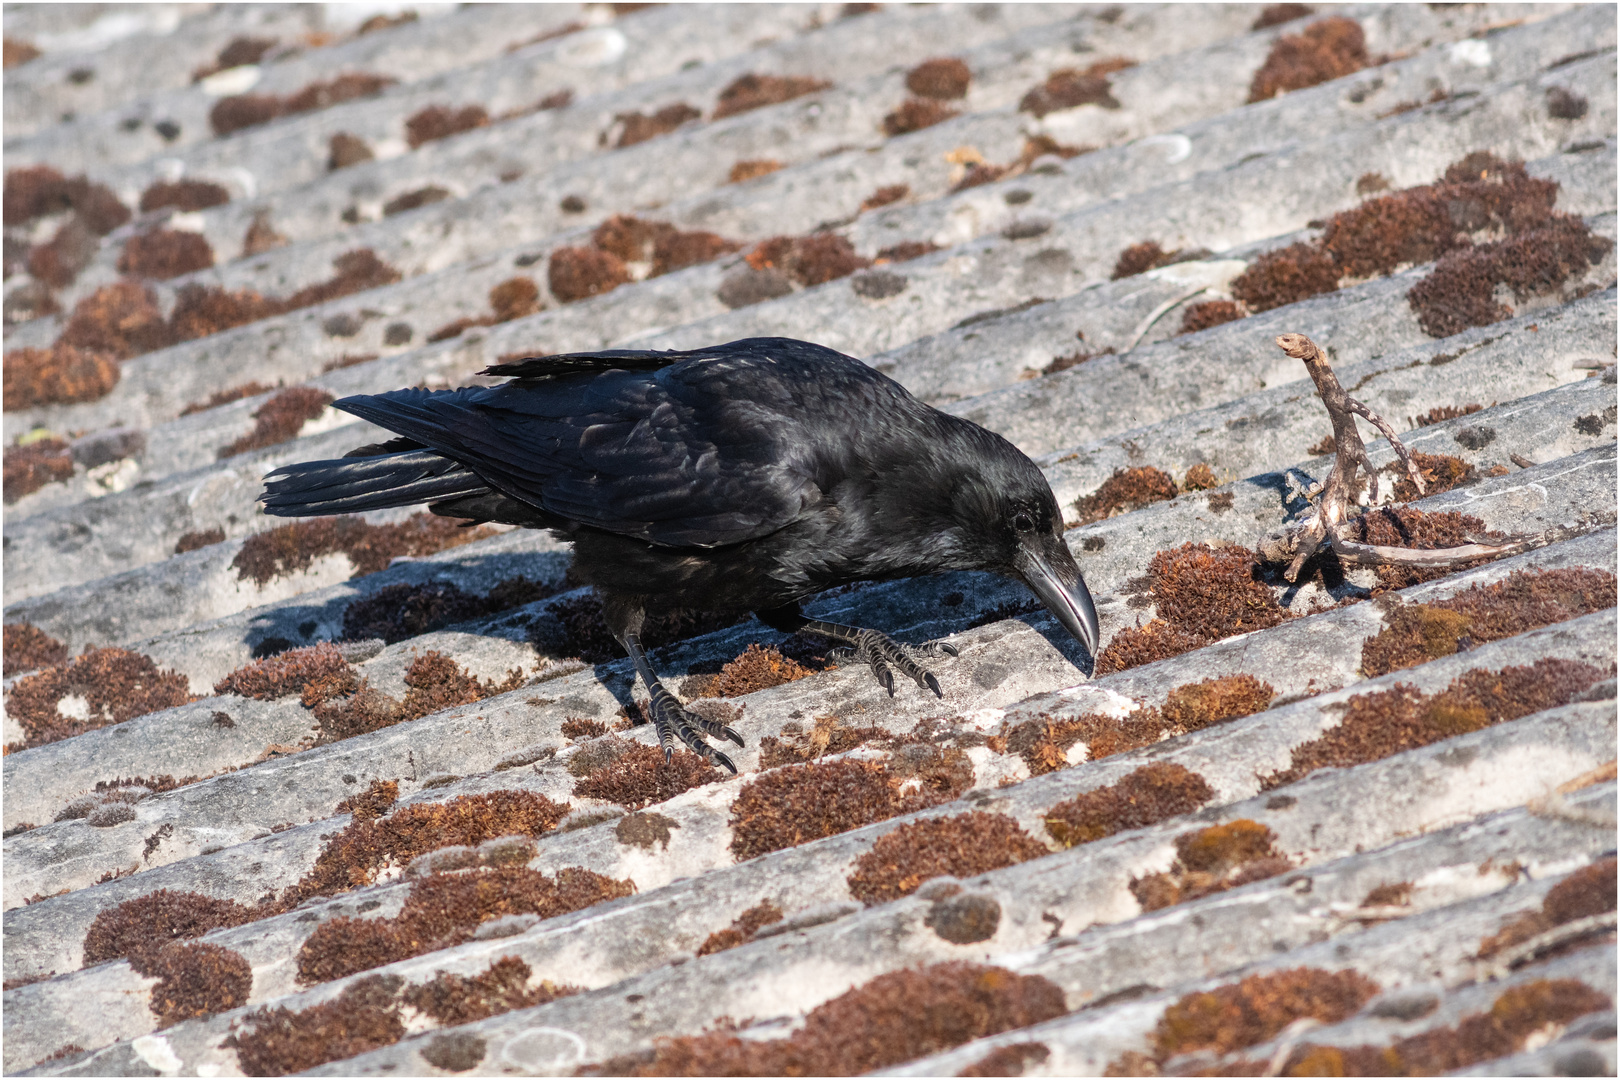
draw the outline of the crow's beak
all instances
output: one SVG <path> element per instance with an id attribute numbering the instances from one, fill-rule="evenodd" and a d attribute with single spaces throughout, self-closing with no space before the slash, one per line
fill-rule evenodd
<path id="1" fill-rule="evenodd" d="M 1021 548 L 1014 563 L 1019 575 L 1045 606 L 1075 638 L 1083 644 L 1093 658 L 1098 655 L 1100 632 L 1094 604 L 1072 555 L 1061 539 L 1054 537 L 1038 549 L 1032 545 Z"/>

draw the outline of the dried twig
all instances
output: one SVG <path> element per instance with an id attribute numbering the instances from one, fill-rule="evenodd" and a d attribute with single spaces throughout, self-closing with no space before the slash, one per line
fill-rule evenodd
<path id="1" fill-rule="evenodd" d="M 1343 389 L 1322 350 L 1305 335 L 1289 333 L 1274 339 L 1286 354 L 1304 362 L 1332 422 L 1336 459 L 1326 481 L 1298 491 L 1311 503 L 1311 511 L 1261 540 L 1260 553 L 1268 562 L 1289 562 L 1284 574 L 1289 583 L 1296 580 L 1305 562 L 1326 542 L 1346 564 L 1440 567 L 1516 553 L 1545 542 L 1542 538 L 1521 538 L 1498 544 L 1476 543 L 1441 549 L 1413 549 L 1367 544 L 1350 540 L 1341 533 L 1359 499 L 1358 470 L 1365 470 L 1371 502 L 1378 498 L 1378 481 L 1353 417 L 1360 416 L 1376 427 L 1388 440 L 1420 495 L 1425 491 L 1425 482 L 1409 451 L 1385 419 Z M 1290 474 L 1290 485 L 1297 487 Z"/>

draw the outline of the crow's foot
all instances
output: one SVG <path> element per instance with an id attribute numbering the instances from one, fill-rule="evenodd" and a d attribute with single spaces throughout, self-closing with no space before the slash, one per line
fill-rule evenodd
<path id="1" fill-rule="evenodd" d="M 676 738 L 710 763 L 723 766 L 734 775 L 739 771 L 728 756 L 708 744 L 699 732 L 711 736 L 728 738 L 739 746 L 745 745 L 741 736 L 729 726 L 706 718 L 686 708 L 659 683 L 653 690 L 650 707 L 654 728 L 667 763 L 673 755 Z"/>
<path id="2" fill-rule="evenodd" d="M 861 629 L 856 632 L 851 660 L 868 664 L 879 682 L 892 697 L 894 693 L 894 670 L 914 680 L 918 686 L 930 689 L 939 697 L 943 696 L 940 685 L 934 674 L 917 663 L 915 657 L 955 656 L 959 654 L 955 647 L 943 642 L 929 642 L 919 646 L 904 645 L 877 630 Z"/>

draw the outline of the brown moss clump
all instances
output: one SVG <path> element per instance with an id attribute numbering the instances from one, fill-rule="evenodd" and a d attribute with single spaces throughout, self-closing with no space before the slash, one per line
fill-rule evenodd
<path id="1" fill-rule="evenodd" d="M 1482 410 L 1484 406 L 1477 403 L 1472 403 L 1461 406 L 1447 405 L 1433 408 L 1421 416 L 1410 418 L 1413 429 L 1435 424 L 1473 414 Z"/>
<path id="2" fill-rule="evenodd" d="M 249 1076 L 281 1076 L 306 1071 L 324 1063 L 341 1060 L 397 1043 L 406 1033 L 396 996 L 404 981 L 397 976 L 369 976 L 349 984 L 337 998 L 296 1012 L 283 1006 L 259 1009 L 245 1017 L 248 1029 L 229 1036 L 226 1045 L 234 1045 L 241 1070 Z"/>
<path id="3" fill-rule="evenodd" d="M 3 630 L 5 675 L 9 677 L 22 673 L 63 664 L 68 658 L 68 647 L 29 622 L 6 623 Z"/>
<path id="4" fill-rule="evenodd" d="M 431 105 L 410 116 L 405 123 L 407 142 L 413 150 L 426 143 L 478 128 L 488 126 L 490 122 L 489 114 L 482 106 L 474 104 L 457 109 L 438 105 Z"/>
<path id="5" fill-rule="evenodd" d="M 284 116 L 326 108 L 347 101 L 376 95 L 397 81 L 390 77 L 366 73 L 344 73 L 330 80 L 313 82 L 290 95 L 283 96 L 246 94 L 222 98 L 211 109 L 209 118 L 214 134 L 222 136 Z"/>
<path id="6" fill-rule="evenodd" d="M 741 183 L 767 175 L 784 167 L 783 162 L 773 159 L 746 159 L 735 162 L 728 173 L 728 183 Z"/>
<path id="7" fill-rule="evenodd" d="M 104 353 L 80 349 L 59 343 L 47 349 L 21 348 L 6 353 L 4 359 L 4 401 L 7 412 L 52 404 L 73 404 L 97 400 L 105 396 L 118 382 L 120 374 L 116 360 Z"/>
<path id="8" fill-rule="evenodd" d="M 1093 494 L 1077 498 L 1073 504 L 1079 515 L 1076 525 L 1085 525 L 1122 513 L 1137 510 L 1156 502 L 1176 498 L 1178 491 L 1175 482 L 1169 474 L 1150 466 L 1144 466 L 1126 469 L 1119 469 Z"/>
<path id="9" fill-rule="evenodd" d="M 556 592 L 554 587 L 534 582 L 520 575 L 497 583 L 484 597 L 467 593 L 451 583 L 399 584 L 388 586 L 367 597 L 351 602 L 345 609 L 343 619 L 343 638 L 353 641 L 380 638 L 390 644 L 451 624 L 485 617 L 546 598 Z"/>
<path id="10" fill-rule="evenodd" d="M 561 726 L 561 733 L 565 738 L 576 740 L 599 737 L 607 733 L 607 725 L 601 721 L 587 718 L 571 717 L 565 719 Z"/>
<path id="11" fill-rule="evenodd" d="M 1497 997 L 1489 1011 L 1467 1015 L 1456 1026 L 1433 1029 L 1397 1040 L 1388 1047 L 1365 1045 L 1346 1047 L 1305 1044 L 1295 1049 L 1284 1064 L 1284 1075 L 1341 1075 L 1427 1076 L 1442 1075 L 1507 1056 L 1525 1048 L 1532 1036 L 1594 1012 L 1613 1012 L 1612 999 L 1575 979 L 1539 979 L 1508 988 Z"/>
<path id="12" fill-rule="evenodd" d="M 815 286 L 846 276 L 871 265 L 870 261 L 858 256 L 847 239 L 834 233 L 819 233 L 806 237 L 775 237 L 759 243 L 746 257 L 748 264 L 755 270 L 777 269 L 804 286 Z"/>
<path id="13" fill-rule="evenodd" d="M 1195 333 L 1245 317 L 1245 312 L 1236 302 L 1229 300 L 1213 300 L 1190 305 L 1184 310 L 1183 319 L 1178 334 Z"/>
<path id="14" fill-rule="evenodd" d="M 53 167 L 42 165 L 8 170 L 5 175 L 3 201 L 3 220 L 7 226 L 24 224 L 38 217 L 70 210 L 85 228 L 95 235 L 104 236 L 129 221 L 133 214 L 106 185 L 91 183 L 84 174 L 69 179 Z"/>
<path id="15" fill-rule="evenodd" d="M 622 125 L 615 147 L 625 148 L 674 131 L 689 122 L 700 118 L 702 114 L 699 110 L 683 102 L 678 102 L 659 109 L 650 116 L 639 112 L 615 115 L 615 122 Z"/>
<path id="16" fill-rule="evenodd" d="M 1292 868 L 1292 864 L 1275 847 L 1276 838 L 1269 828 L 1247 819 L 1241 819 L 1222 825 L 1210 827 L 1176 838 L 1177 858 L 1169 871 L 1132 880 L 1129 887 L 1144 911 L 1157 910 L 1275 876 Z"/>
<path id="17" fill-rule="evenodd" d="M 1166 722 L 1181 732 L 1194 731 L 1263 711 L 1268 707 L 1276 692 L 1272 686 L 1248 674 L 1240 674 L 1177 686 L 1170 692 L 1161 710 Z"/>
<path id="18" fill-rule="evenodd" d="M 1443 255 L 1432 272 L 1408 291 L 1407 298 L 1425 332 L 1434 337 L 1446 337 L 1471 327 L 1488 325 L 1511 317 L 1514 310 L 1496 301 L 1498 290 L 1505 286 L 1520 303 L 1534 295 L 1554 292 L 1568 281 L 1581 277 L 1609 243 L 1593 236 L 1585 223 L 1576 216 L 1558 215 L 1545 227 Z"/>
<path id="19" fill-rule="evenodd" d="M 599 249 L 609 253 L 626 263 L 649 263 L 648 277 L 657 276 L 709 261 L 739 249 L 741 245 L 707 231 L 683 231 L 668 223 L 644 220 L 628 215 L 613 215 L 593 231 L 592 242 Z"/>
<path id="20" fill-rule="evenodd" d="M 275 39 L 240 36 L 232 39 L 217 55 L 214 62 L 193 71 L 192 82 L 199 82 L 218 72 L 242 65 L 258 64 L 270 50 L 274 49 L 278 43 Z"/>
<path id="21" fill-rule="evenodd" d="M 75 464 L 68 444 L 59 439 L 45 438 L 20 446 L 9 448 L 4 452 L 3 477 L 4 503 L 11 504 L 51 483 L 65 481 L 73 476 Z"/>
<path id="22" fill-rule="evenodd" d="M 171 207 L 182 212 L 193 212 L 228 203 L 230 199 L 229 191 L 219 184 L 191 179 L 183 179 L 176 181 L 158 181 L 149 186 L 142 194 L 138 208 L 144 213 Z"/>
<path id="23" fill-rule="evenodd" d="M 1122 719 L 1093 713 L 1075 717 L 1055 717 L 1045 713 L 1005 731 L 1006 749 L 1021 756 L 1033 775 L 1041 775 L 1068 767 L 1068 751 L 1077 743 L 1085 742 L 1088 760 L 1095 760 L 1147 746 L 1159 741 L 1167 732 L 1162 716 L 1157 709 L 1141 709 Z"/>
<path id="24" fill-rule="evenodd" d="M 73 282 L 79 273 L 93 261 L 100 248 L 99 240 L 74 216 L 66 221 L 47 242 L 35 245 L 28 250 L 26 264 L 29 274 L 45 286 L 52 288 L 65 288 Z M 43 307 L 54 305 L 47 292 Z"/>
<path id="25" fill-rule="evenodd" d="M 36 747 L 191 701 L 188 679 L 180 673 L 159 669 L 154 661 L 144 655 L 119 648 L 92 648 L 66 663 L 20 679 L 12 686 L 5 709 L 23 728 L 24 740 L 8 746 L 8 750 Z M 60 713 L 58 704 L 69 695 L 82 698 L 87 715 L 81 719 Z"/>
<path id="26" fill-rule="evenodd" d="M 3 67 L 7 70 L 31 61 L 43 54 L 37 46 L 25 40 L 6 37 L 3 42 Z M 75 1047 L 73 1052 L 80 1052 L 79 1048 Z"/>
<path id="27" fill-rule="evenodd" d="M 1136 62 L 1117 57 L 1095 62 L 1083 70 L 1068 68 L 1052 72 L 1045 81 L 1027 92 L 1020 101 L 1019 110 L 1041 118 L 1052 112 L 1090 104 L 1117 110 L 1121 105 L 1112 95 L 1108 75 L 1132 66 Z"/>
<path id="28" fill-rule="evenodd" d="M 416 803 L 399 808 L 383 819 L 355 819 L 325 845 L 310 873 L 283 893 L 266 912 L 291 909 L 310 897 L 334 895 L 373 882 L 384 869 L 402 867 L 423 853 L 443 847 L 459 845 L 474 846 L 495 837 L 513 835 L 538 836 L 553 829 L 568 811 L 568 807 L 529 791 L 507 790 L 460 796 L 445 803 Z"/>
<path id="29" fill-rule="evenodd" d="M 223 527 L 216 527 L 207 529 L 190 531 L 182 534 L 176 543 L 172 553 L 178 555 L 183 554 L 222 542 L 226 539 Z"/>
<path id="30" fill-rule="evenodd" d="M 778 648 L 750 644 L 744 652 L 725 665 L 719 674 L 694 687 L 690 679 L 682 691 L 696 697 L 737 697 L 802 679 L 814 673 L 814 669 L 805 667 L 790 657 L 784 656 Z"/>
<path id="31" fill-rule="evenodd" d="M 336 681 L 354 683 L 354 670 L 337 646 L 327 641 L 313 646 L 292 649 L 275 656 L 254 661 L 230 673 L 214 685 L 214 694 L 230 694 L 267 701 L 300 693 L 312 684 Z"/>
<path id="32" fill-rule="evenodd" d="M 287 245 L 289 241 L 286 236 L 276 231 L 267 212 L 260 211 L 256 215 L 243 236 L 242 258 L 251 257 Z"/>
<path id="33" fill-rule="evenodd" d="M 629 1057 L 610 1060 L 591 1070 L 602 1075 L 693 1076 L 732 1075 L 854 1076 L 943 1051 L 978 1038 L 1042 1022 L 1067 1012 L 1062 990 L 1042 976 L 1021 976 L 1002 968 L 955 961 L 882 975 L 813 1009 L 800 1029 L 788 1038 L 769 1041 L 745 1040 L 725 1030 L 659 1042 L 651 1061 Z"/>
<path id="34" fill-rule="evenodd" d="M 1383 470 L 1396 476 L 1392 494 L 1396 502 L 1408 502 L 1421 497 L 1439 494 L 1474 480 L 1477 474 L 1473 466 L 1464 460 L 1451 455 L 1436 455 L 1413 451 L 1411 457 L 1426 484 L 1421 494 L 1400 463 L 1394 463 Z"/>
<path id="35" fill-rule="evenodd" d="M 908 184 L 896 184 L 882 187 L 877 189 L 862 201 L 860 209 L 864 212 L 884 206 L 890 205 L 903 199 L 911 192 Z"/>
<path id="36" fill-rule="evenodd" d="M 1355 20 L 1336 16 L 1319 20 L 1304 28 L 1299 35 L 1281 35 L 1274 43 L 1266 59 L 1252 78 L 1248 102 L 1253 103 L 1268 100 L 1281 94 L 1318 85 L 1353 73 L 1367 67 L 1371 61 L 1366 50 L 1364 32 Z"/>
<path id="37" fill-rule="evenodd" d="M 1362 764 L 1565 704 L 1605 675 L 1595 667 L 1568 660 L 1548 658 L 1527 666 L 1510 667 L 1494 672 L 1476 668 L 1460 676 L 1438 695 L 1424 695 L 1408 684 L 1398 684 L 1389 690 L 1353 697 L 1347 702 L 1341 723 L 1318 738 L 1295 746 L 1289 768 L 1261 778 L 1262 790 L 1269 790 L 1303 778 L 1317 769 Z"/>
<path id="38" fill-rule="evenodd" d="M 382 207 L 383 217 L 392 216 L 449 199 L 453 196 L 449 189 L 431 184 L 404 192 L 385 202 Z"/>
<path id="39" fill-rule="evenodd" d="M 872 726 L 856 728 L 846 726 L 837 716 L 822 716 L 816 718 L 810 731 L 784 728 L 782 736 L 765 736 L 760 741 L 760 766 L 762 770 L 809 761 L 830 754 L 842 753 L 871 741 L 887 738 L 889 734 L 884 729 Z"/>
<path id="40" fill-rule="evenodd" d="M 552 985 L 548 980 L 533 988 L 527 985 L 532 973 L 528 965 L 517 957 L 507 956 L 496 961 L 482 974 L 466 977 L 441 971 L 429 983 L 409 988 L 403 995 L 404 1002 L 444 1026 L 461 1025 L 522 1008 L 530 1008 L 582 992 L 580 987 Z"/>
<path id="41" fill-rule="evenodd" d="M 333 812 L 350 814 L 357 820 L 370 820 L 380 817 L 398 801 L 399 785 L 397 781 L 374 780 L 368 786 L 366 790 L 339 802 Z"/>
<path id="42" fill-rule="evenodd" d="M 562 303 L 570 303 L 604 293 L 630 281 L 630 276 L 622 260 L 607 252 L 592 248 L 562 247 L 552 251 L 548 267 L 548 285 L 553 296 Z"/>
<path id="43" fill-rule="evenodd" d="M 1475 585 L 1458 595 L 1429 604 L 1404 604 L 1388 612 L 1385 629 L 1363 641 L 1361 669 L 1370 678 L 1411 667 L 1457 652 L 1462 647 L 1472 647 L 1615 606 L 1617 581 L 1611 573 L 1583 568 L 1517 571 L 1491 585 Z"/>
<path id="44" fill-rule="evenodd" d="M 102 287 L 77 303 L 55 347 L 67 346 L 106 355 L 122 360 L 171 343 L 172 337 L 150 288 L 137 281 L 125 280 Z"/>
<path id="45" fill-rule="evenodd" d="M 618 881 L 583 869 L 565 868 L 552 877 L 520 865 L 430 875 L 415 883 L 397 917 L 376 919 L 342 916 L 323 922 L 301 947 L 298 956 L 298 980 L 304 983 L 324 982 L 470 941 L 479 924 L 508 915 L 533 914 L 547 919 L 632 894 L 634 887 L 630 881 Z"/>
<path id="46" fill-rule="evenodd" d="M 271 392 L 275 388 L 255 381 L 250 382 L 212 393 L 208 398 L 202 401 L 189 403 L 181 410 L 180 415 L 185 416 L 209 410 L 248 397 Z"/>
<path id="47" fill-rule="evenodd" d="M 335 398 L 329 393 L 313 387 L 296 387 L 280 392 L 260 406 L 252 415 L 256 422 L 252 431 L 220 449 L 217 457 L 224 459 L 246 452 L 279 444 L 295 438 L 305 423 L 318 417 Z"/>
<path id="48" fill-rule="evenodd" d="M 1584 918 L 1616 910 L 1616 859 L 1608 856 L 1568 875 L 1548 892 L 1540 909 L 1527 912 L 1508 920 L 1499 932 L 1481 941 L 1479 953 L 1480 958 L 1490 958 L 1524 943 L 1559 926 Z"/>
<path id="49" fill-rule="evenodd" d="M 964 879 L 1049 854 L 1048 849 L 1029 835 L 1009 816 L 974 811 L 950 817 L 929 819 L 905 824 L 879 838 L 870 851 L 858 858 L 854 872 L 847 879 L 851 895 L 869 906 L 908 896 L 929 879 L 947 875 Z"/>
<path id="50" fill-rule="evenodd" d="M 1562 221 L 1577 222 L 1552 213 L 1558 190 L 1557 182 L 1530 177 L 1521 163 L 1503 161 L 1488 153 L 1473 154 L 1448 167 L 1441 181 L 1366 200 L 1356 207 L 1334 215 L 1325 225 L 1319 243 L 1333 258 L 1343 276 L 1358 278 L 1387 274 L 1403 264 L 1427 262 L 1469 245 L 1469 235 L 1486 230 L 1514 235 L 1536 232 Z M 1429 294 L 1420 290 L 1420 301 Z"/>
<path id="51" fill-rule="evenodd" d="M 576 797 L 603 799 L 620 804 L 630 810 L 639 810 L 650 804 L 665 801 L 695 787 L 720 781 L 722 773 L 690 750 L 677 749 L 667 764 L 659 747 L 633 742 L 611 761 L 579 780 L 572 791 Z"/>
<path id="52" fill-rule="evenodd" d="M 1340 272 L 1332 257 L 1316 244 L 1296 243 L 1286 247 L 1264 253 L 1255 259 L 1248 268 L 1231 283 L 1230 290 L 1234 298 L 1242 302 L 1249 313 L 1258 313 L 1337 290 Z"/>
<path id="53" fill-rule="evenodd" d="M 1257 31 L 1306 17 L 1315 13 L 1315 9 L 1308 5 L 1297 3 L 1280 3 L 1266 6 L 1251 25 L 1251 29 Z"/>
<path id="54" fill-rule="evenodd" d="M 1288 616 L 1267 586 L 1257 579 L 1258 557 L 1250 550 L 1235 546 L 1216 548 L 1188 543 L 1177 549 L 1155 553 L 1148 567 L 1149 588 L 1158 616 L 1146 626 L 1119 631 L 1097 658 L 1096 673 L 1102 675 L 1173 656 L 1234 635 L 1277 625 Z"/>
<path id="55" fill-rule="evenodd" d="M 164 280 L 214 266 L 214 255 L 206 239 L 198 233 L 164 229 L 158 229 L 130 237 L 125 243 L 117 265 L 118 272 L 138 277 Z"/>
<path id="56" fill-rule="evenodd" d="M 872 762 L 838 760 L 794 765 L 763 774 L 746 786 L 731 806 L 732 852 L 739 861 L 858 828 L 930 804 L 928 796 L 920 792 L 908 799 L 898 792 L 900 780 L 883 765 Z"/>
<path id="57" fill-rule="evenodd" d="M 455 520 L 421 512 L 398 524 L 371 525 L 356 517 L 324 517 L 307 519 L 248 537 L 232 564 L 240 580 L 251 580 L 261 586 L 278 577 L 307 569 L 317 557 L 342 552 L 350 558 L 356 577 L 386 569 L 393 559 L 402 556 L 422 557 L 494 535 L 486 528 L 462 528 Z"/>
<path id="58" fill-rule="evenodd" d="M 897 109 L 885 115 L 882 126 L 884 133 L 890 137 L 895 137 L 924 129 L 958 116 L 960 110 L 953 109 L 932 98 L 907 97 Z"/>
<path id="59" fill-rule="evenodd" d="M 241 925 L 257 917 L 254 910 L 230 900 L 217 899 L 193 892 L 174 892 L 164 889 L 99 912 L 87 932 L 83 944 L 84 966 L 88 967 L 114 959 L 150 956 L 172 942 L 197 938 L 215 929 Z"/>
<path id="60" fill-rule="evenodd" d="M 149 1004 L 161 1027 L 167 1027 L 185 1020 L 207 1016 L 245 1005 L 251 996 L 252 970 L 246 958 L 233 950 L 201 943 L 171 942 L 159 949 L 130 956 L 131 964 L 140 975 L 161 979 L 151 990 Z"/>
<path id="61" fill-rule="evenodd" d="M 1153 762 L 1134 771 L 1114 784 L 1094 790 L 1053 806 L 1045 816 L 1047 831 L 1061 846 L 1070 847 L 1098 840 L 1122 831 L 1146 827 L 1175 816 L 1190 813 L 1214 798 L 1215 794 L 1203 778 L 1180 765 L 1164 762 Z"/>
<path id="62" fill-rule="evenodd" d="M 493 325 L 528 316 L 542 310 L 538 286 L 530 277 L 518 276 L 502 282 L 491 289 L 489 295 L 491 314 L 486 316 L 460 318 L 430 333 L 427 339 L 430 343 L 453 338 L 471 327 Z"/>
<path id="63" fill-rule="evenodd" d="M 711 933 L 697 952 L 698 956 L 708 955 L 740 946 L 753 939 L 754 935 L 765 926 L 781 922 L 785 915 L 778 906 L 768 899 L 746 910 L 727 928 Z"/>
<path id="64" fill-rule="evenodd" d="M 1330 1025 L 1351 1017 L 1380 990 L 1378 984 L 1352 970 L 1333 972 L 1310 968 L 1298 968 L 1267 974 L 1257 974 L 1210 991 L 1190 993 L 1167 1008 L 1154 1033 L 1155 1055 L 1161 1062 L 1176 1054 L 1207 1050 L 1222 1054 L 1262 1043 L 1276 1036 L 1293 1021 L 1309 1017 Z"/>
<path id="65" fill-rule="evenodd" d="M 511 669 L 503 683 L 477 679 L 438 651 L 429 651 L 415 658 L 403 677 L 408 690 L 404 698 L 397 700 L 377 692 L 366 679 L 355 683 L 352 676 L 313 683 L 304 690 L 303 705 L 312 708 L 318 724 L 317 740 L 321 743 L 335 742 L 521 688 L 525 681 L 521 669 Z M 353 694 L 342 701 L 329 700 L 337 694 Z"/>
<path id="66" fill-rule="evenodd" d="M 778 76 L 747 73 L 736 78 L 720 92 L 712 119 L 716 120 L 760 108 L 784 102 L 829 88 L 832 84 L 827 81 L 805 76 Z"/>
<path id="67" fill-rule="evenodd" d="M 1043 1044 L 1035 1042 L 1022 1042 L 1003 1045 L 992 1050 L 976 1062 L 963 1069 L 958 1075 L 964 1077 L 1021 1077 L 1028 1066 L 1045 1062 L 1050 1056 L 1050 1050 Z"/>
<path id="68" fill-rule="evenodd" d="M 972 78 L 971 71 L 966 63 L 956 58 L 934 58 L 925 61 L 913 68 L 907 73 L 906 86 L 911 93 L 920 97 L 944 100 L 953 100 L 965 97 Z"/>
<path id="69" fill-rule="evenodd" d="M 47 350 L 16 350 L 5 357 L 7 409 L 47 403 L 96 400 L 117 384 L 117 361 L 312 305 L 397 282 L 401 275 L 368 249 L 358 249 L 334 259 L 335 276 L 282 298 L 266 298 L 251 290 L 232 292 L 191 282 L 179 290 L 173 310 L 166 320 L 150 288 L 138 281 L 126 279 L 101 288 L 77 304 L 56 344 Z"/>
<path id="70" fill-rule="evenodd" d="M 1165 251 L 1156 241 L 1144 241 L 1127 247 L 1120 253 L 1110 279 L 1117 280 L 1130 277 L 1167 264 L 1172 254 Z"/>
<path id="71" fill-rule="evenodd" d="M 940 250 L 939 246 L 930 242 L 907 241 L 880 250 L 874 262 L 880 264 L 887 262 L 903 262 L 913 260 Z"/>

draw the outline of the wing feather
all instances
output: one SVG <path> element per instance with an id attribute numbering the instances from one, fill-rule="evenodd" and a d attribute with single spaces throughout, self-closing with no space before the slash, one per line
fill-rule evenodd
<path id="1" fill-rule="evenodd" d="M 737 371 L 750 365 L 747 357 L 717 358 L 715 349 L 663 359 L 670 354 L 638 354 L 661 362 L 628 370 L 624 351 L 564 357 L 621 365 L 588 373 L 553 371 L 537 383 L 527 360 L 519 380 L 502 386 L 433 392 L 416 389 L 342 399 L 335 405 L 455 459 L 500 492 L 572 521 L 662 545 L 712 547 L 754 539 L 787 525 L 821 495 L 812 471 L 803 468 L 795 436 L 804 418 L 736 392 Z M 756 369 L 747 374 L 753 383 L 776 374 Z M 792 400 L 774 387 L 765 397 Z"/>

